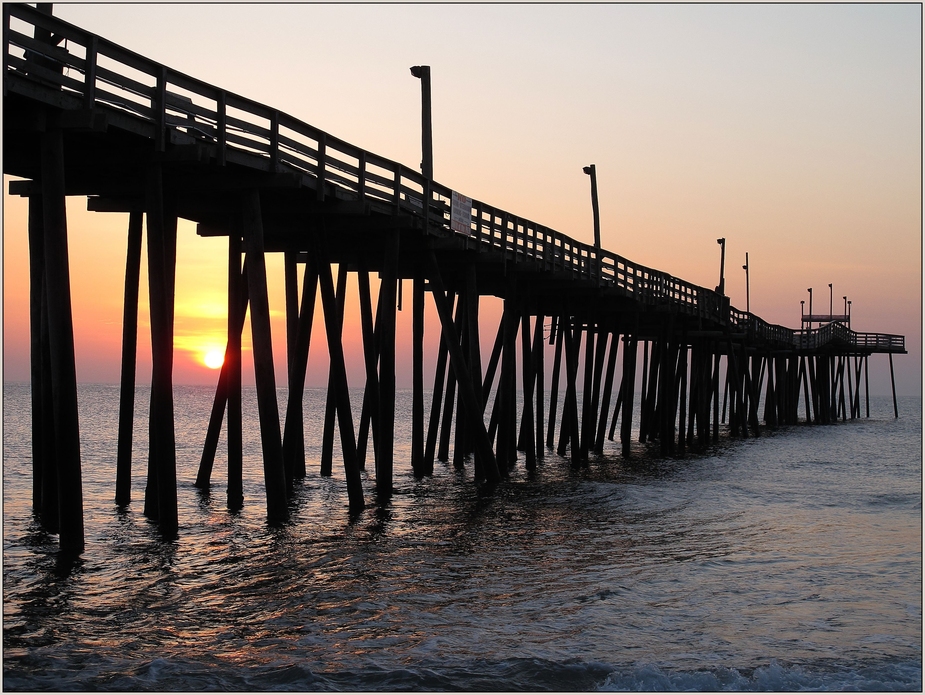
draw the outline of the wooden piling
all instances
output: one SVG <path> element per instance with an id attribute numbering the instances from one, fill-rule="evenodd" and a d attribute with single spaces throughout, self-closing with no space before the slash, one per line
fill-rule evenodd
<path id="1" fill-rule="evenodd" d="M 242 334 L 248 300 L 248 285 L 246 263 L 242 266 L 243 234 L 240 217 L 238 216 L 229 235 L 228 270 L 228 317 L 237 316 L 241 325 L 228 325 L 227 344 L 223 369 L 227 369 L 227 481 L 226 503 L 229 510 L 239 510 L 243 505 L 243 433 L 242 410 Z"/>
<path id="2" fill-rule="evenodd" d="M 447 376 L 446 393 L 440 430 L 438 452 L 437 456 L 438 460 L 445 462 L 449 460 L 449 443 L 453 425 L 453 417 L 457 378 L 451 363 Z M 457 298 L 454 323 L 454 329 L 458 335 L 462 327 L 462 320 L 464 316 L 465 294 L 460 294 Z M 450 299 L 447 299 L 448 305 L 452 305 Z M 450 349 L 447 344 L 448 355 Z M 452 295 L 452 289 L 448 292 Z M 446 337 L 443 333 L 445 343 Z"/>
<path id="3" fill-rule="evenodd" d="M 544 316 L 540 314 L 535 318 L 534 335 L 532 353 L 534 365 L 535 393 L 536 402 L 535 447 L 535 453 L 538 458 L 543 458 L 544 442 L 544 404 L 545 400 L 544 381 L 545 372 L 544 359 Z"/>
<path id="4" fill-rule="evenodd" d="M 558 395 L 563 343 L 561 324 L 562 318 L 558 317 L 556 323 L 558 329 L 554 331 L 555 335 L 555 349 L 553 361 L 553 368 L 551 380 L 549 412 L 546 440 L 546 447 L 552 450 L 554 443 L 554 438 Z"/>
<path id="5" fill-rule="evenodd" d="M 527 470 L 536 470 L 536 456 L 533 401 L 533 391 L 535 384 L 535 368 L 533 364 L 531 345 L 530 316 L 523 310 L 521 317 L 522 376 L 523 390 L 523 408 L 522 423 L 525 423 L 524 429 L 525 433 L 524 440 L 525 466 Z"/>
<path id="6" fill-rule="evenodd" d="M 612 393 L 613 381 L 615 373 L 619 342 L 619 335 L 615 330 L 610 333 L 610 348 L 607 360 L 606 373 L 604 379 L 604 386 L 595 441 L 594 452 L 598 455 L 602 455 L 604 442 L 607 419 Z"/>
<path id="7" fill-rule="evenodd" d="M 29 198 L 28 236 L 30 272 L 30 363 L 32 420 L 31 427 L 33 466 L 33 512 L 45 526 L 42 512 L 43 502 L 43 476 L 48 468 L 48 478 L 52 475 L 51 468 L 54 464 L 54 458 L 50 456 L 50 448 L 54 441 L 53 420 L 50 432 L 44 429 L 46 407 L 43 401 L 43 362 L 48 342 L 42 340 L 43 328 L 47 336 L 46 320 L 47 312 L 44 288 L 44 244 L 43 201 L 39 192 L 34 192 Z M 53 506 L 57 513 L 57 499 Z M 57 532 L 57 525 L 53 528 L 50 532 Z"/>
<path id="8" fill-rule="evenodd" d="M 243 281 L 234 284 L 236 294 L 240 295 L 234 301 L 229 297 L 229 309 L 234 312 L 228 314 L 228 328 L 229 342 L 226 346 L 225 355 L 221 369 L 199 468 L 194 486 L 205 491 L 210 487 L 212 471 L 226 405 L 229 397 L 229 382 L 236 363 L 231 357 L 230 340 L 232 333 L 236 331 L 240 343 L 240 334 L 243 329 L 248 296 L 240 291 Z"/>
<path id="9" fill-rule="evenodd" d="M 582 463 L 580 445 L 579 416 L 577 398 L 577 380 L 580 345 L 582 331 L 580 324 L 572 326 L 565 325 L 565 344 L 567 375 L 567 386 L 565 407 L 563 413 L 563 422 L 567 424 L 567 429 L 571 455 L 571 464 L 573 468 L 580 467 Z"/>
<path id="10" fill-rule="evenodd" d="M 58 474 L 59 540 L 61 551 L 70 554 L 80 554 L 84 548 L 81 470 L 74 340 L 70 290 L 65 191 L 63 134 L 59 129 L 54 129 L 41 134 L 41 173 L 44 243 L 44 261 L 54 422 L 54 434 Z"/>
<path id="11" fill-rule="evenodd" d="M 892 396 L 894 412 L 894 418 L 898 418 L 898 409 L 895 385 L 894 369 L 893 366 L 892 353 L 888 353 L 889 359 L 891 380 Z"/>
<path id="12" fill-rule="evenodd" d="M 381 499 L 391 498 L 392 491 L 394 448 L 395 387 L 395 343 L 397 271 L 400 241 L 398 230 L 391 230 L 387 241 L 383 267 L 381 273 L 380 291 L 377 313 L 377 323 L 381 317 L 381 327 L 379 365 L 379 430 L 377 434 L 376 457 L 376 486 L 377 496 Z"/>
<path id="13" fill-rule="evenodd" d="M 332 475 L 333 459 L 334 432 L 337 409 L 336 402 L 336 382 L 337 378 L 334 372 L 336 367 L 331 363 L 329 367 L 329 371 L 325 411 L 322 436 L 322 449 L 320 465 L 320 473 L 323 477 Z M 332 322 L 342 326 L 345 309 L 346 299 L 347 270 L 344 264 L 339 264 L 338 272 L 335 303 L 337 312 L 337 316 L 325 321 L 325 325 Z"/>
<path id="14" fill-rule="evenodd" d="M 438 352 L 432 395 L 431 411 L 428 425 L 424 456 L 424 474 L 429 476 L 433 474 L 443 394 L 443 390 L 446 379 L 448 356 L 448 347 L 441 334 Z M 455 294 L 451 292 L 448 302 L 452 310 L 455 298 Z"/>
<path id="15" fill-rule="evenodd" d="M 286 310 L 287 379 L 289 386 L 289 395 L 292 396 L 293 370 L 296 359 L 296 346 L 300 316 L 298 284 L 297 252 L 287 250 L 284 254 L 284 287 Z M 287 448 L 284 435 L 283 453 L 287 482 L 287 487 L 291 485 L 299 459 L 304 463 L 304 427 L 300 426 L 290 426 L 289 456 L 287 459 Z M 292 423 L 303 421 L 302 402 L 300 397 L 297 402 L 293 402 L 291 407 L 287 401 L 287 415 L 283 426 L 285 430 L 290 421 L 288 415 L 292 409 Z M 297 388 L 301 395 L 305 385 Z"/>
<path id="16" fill-rule="evenodd" d="M 171 257 L 175 244 L 176 222 L 165 208 L 162 172 L 159 165 L 151 165 L 148 174 L 148 187 L 146 195 L 149 294 L 151 322 L 152 364 L 151 402 L 149 420 L 149 456 L 148 479 L 145 497 L 145 515 L 156 519 L 161 533 L 165 538 L 175 538 L 178 530 L 175 441 L 172 392 L 173 314 L 173 274 Z"/>
<path id="17" fill-rule="evenodd" d="M 424 467 L 424 414 L 423 371 L 424 351 L 423 347 L 424 337 L 424 281 L 422 269 L 418 266 L 414 272 L 412 289 L 412 418 L 411 457 L 412 472 L 419 477 L 425 474 Z"/>
<path id="18" fill-rule="evenodd" d="M 359 512 L 365 507 L 365 503 L 356 455 L 356 445 L 342 341 L 342 312 L 335 295 L 330 263 L 325 256 L 319 259 L 319 283 L 321 292 L 330 361 L 333 378 L 332 383 L 342 448 L 345 475 L 347 486 L 349 506 L 352 513 Z M 382 482 L 381 489 L 377 478 L 377 490 L 381 490 L 380 494 L 387 496 L 391 494 L 391 478 Z M 340 266 L 338 280 L 340 285 L 340 274 L 346 274 L 346 267 Z"/>
<path id="19" fill-rule="evenodd" d="M 591 431 L 596 421 L 593 402 L 596 361 L 595 356 L 595 325 L 589 321 L 585 330 L 585 354 L 583 383 L 582 406 L 580 418 L 580 439 L 577 443 L 579 451 L 579 456 L 582 462 L 587 461 L 590 448 Z"/>
<path id="20" fill-rule="evenodd" d="M 136 360 L 137 346 L 137 324 L 143 217 L 142 211 L 138 210 L 130 212 L 128 235 L 124 290 L 119 418 L 118 432 L 115 500 L 117 505 L 124 506 L 131 501 L 131 478 Z"/>
<path id="21" fill-rule="evenodd" d="M 621 433 L 620 438 L 623 458 L 629 458 L 631 453 L 631 432 L 634 400 L 635 376 L 637 356 L 637 335 L 628 336 L 624 335 L 623 375 L 621 385 L 622 394 L 621 409 L 622 416 L 621 421 Z"/>
<path id="22" fill-rule="evenodd" d="M 241 215 L 244 232 L 244 246 L 248 261 L 248 290 L 250 305 L 254 368 L 263 458 L 263 463 L 267 502 L 267 518 L 272 523 L 288 520 L 287 494 L 273 360 L 263 234 L 263 226 L 259 192 L 252 190 L 243 195 Z"/>
<path id="23" fill-rule="evenodd" d="M 284 424 L 283 445 L 283 456 L 287 487 L 296 479 L 305 478 L 305 471 L 303 408 L 304 386 L 308 363 L 319 273 L 317 258 L 309 257 L 305 265 L 303 280 L 303 287 L 300 305 L 293 310 L 297 317 L 291 348 L 291 358 L 289 365 L 287 406 Z"/>
<path id="24" fill-rule="evenodd" d="M 470 417 L 476 453 L 481 457 L 484 464 L 483 468 L 488 482 L 499 482 L 500 476 L 497 463 L 489 441 L 467 366 L 464 361 L 450 312 L 442 279 L 434 253 L 430 251 L 425 257 L 434 299 L 449 350 L 450 360 L 457 377 L 460 388 L 465 394 L 467 412 L 471 413 Z"/>
<path id="25" fill-rule="evenodd" d="M 379 407 L 378 403 L 379 395 L 378 362 L 379 349 L 378 330 L 379 317 L 377 315 L 375 327 L 373 320 L 369 273 L 365 262 L 361 262 L 357 273 L 360 304 L 361 325 L 366 375 L 366 381 L 360 425 L 357 442 L 357 462 L 360 469 L 364 469 L 369 430 L 372 425 L 374 456 L 376 451 L 376 434 L 378 430 Z"/>

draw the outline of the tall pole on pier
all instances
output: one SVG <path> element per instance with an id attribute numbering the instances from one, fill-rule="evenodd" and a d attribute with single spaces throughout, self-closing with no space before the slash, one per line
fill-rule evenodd
<path id="1" fill-rule="evenodd" d="M 749 269 L 748 252 L 746 252 L 746 258 L 745 265 L 742 266 L 745 271 L 746 279 L 746 287 L 747 309 L 746 308 L 747 313 L 750 313 L 750 300 L 749 277 Z"/>
<path id="2" fill-rule="evenodd" d="M 831 317 L 833 314 L 833 285 L 834 284 L 830 283 L 828 284 L 830 291 L 830 312 L 829 316 Z"/>
<path id="3" fill-rule="evenodd" d="M 424 303 L 424 276 L 419 268 L 413 277 L 413 392 L 412 415 L 412 466 L 416 476 L 424 473 L 424 416 L 423 371 Z M 421 80 L 422 96 L 422 153 L 421 170 L 424 178 L 422 211 L 423 217 L 423 233 L 427 234 L 433 172 L 431 89 L 430 66 L 423 65 L 410 67 L 412 75 Z"/>
<path id="4" fill-rule="evenodd" d="M 431 86 L 430 65 L 412 66 L 410 70 L 413 76 L 421 80 L 422 96 L 422 155 L 421 170 L 424 177 L 429 180 L 433 178 L 432 126 L 431 105 Z"/>
<path id="5" fill-rule="evenodd" d="M 716 290 L 721 296 L 725 296 L 724 283 L 724 271 L 725 249 L 725 238 L 720 238 L 716 241 L 721 247 L 721 254 L 720 275 L 719 284 Z"/>
<path id="6" fill-rule="evenodd" d="M 809 294 L 809 328 L 812 329 L 812 316 L 813 312 L 812 305 L 812 301 L 813 289 L 809 287 L 807 290 Z"/>
<path id="7" fill-rule="evenodd" d="M 594 234 L 594 244 L 595 250 L 599 253 L 601 249 L 600 227 L 599 204 L 596 174 L 596 168 L 594 164 L 583 167 L 583 172 L 590 176 L 591 186 L 591 195 L 593 216 Z"/>

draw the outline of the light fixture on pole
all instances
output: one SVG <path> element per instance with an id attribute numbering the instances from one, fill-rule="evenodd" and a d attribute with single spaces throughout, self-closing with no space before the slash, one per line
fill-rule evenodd
<path id="1" fill-rule="evenodd" d="M 715 290 L 722 296 L 725 296 L 724 283 L 724 270 L 725 248 L 725 238 L 720 238 L 716 241 L 721 247 L 721 253 L 720 276 L 719 284 Z"/>
<path id="2" fill-rule="evenodd" d="M 600 229 L 599 207 L 596 174 L 596 168 L 594 164 L 583 167 L 583 172 L 591 177 L 591 195 L 593 216 L 594 232 L 594 244 L 595 248 L 599 253 L 601 248 Z"/>
<path id="3" fill-rule="evenodd" d="M 747 313 L 750 313 L 750 299 L 749 276 L 749 269 L 748 252 L 746 252 L 746 260 L 745 265 L 742 266 L 745 271 L 746 277 L 746 285 Z"/>

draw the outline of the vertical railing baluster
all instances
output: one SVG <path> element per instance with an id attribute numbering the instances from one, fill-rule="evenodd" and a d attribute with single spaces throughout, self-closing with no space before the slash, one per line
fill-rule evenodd
<path id="1" fill-rule="evenodd" d="M 155 124 L 157 130 L 155 138 L 156 149 L 159 153 L 165 151 L 166 139 L 166 98 L 167 76 L 167 68 L 162 65 L 156 68 L 156 82 L 153 107 Z"/>
<path id="2" fill-rule="evenodd" d="M 9 69 L 10 43 L 10 22 L 11 20 L 10 5 L 5 2 L 2 7 L 3 17 L 3 41 L 4 45 L 3 58 L 3 69 L 5 75 Z M 3 78 L 3 96 L 6 97 L 7 84 L 7 80 Z"/>
<path id="3" fill-rule="evenodd" d="M 216 121 L 218 153 L 218 164 L 223 167 L 226 162 L 227 128 L 227 105 L 226 92 L 223 90 L 219 90 L 216 100 Z"/>
<path id="4" fill-rule="evenodd" d="M 270 169 L 271 173 L 276 173 L 278 169 L 279 161 L 279 112 L 275 110 L 271 113 L 270 124 L 269 154 L 270 158 Z M 319 160 L 321 151 L 319 147 Z"/>
<path id="5" fill-rule="evenodd" d="M 400 211 L 401 191 L 401 165 L 397 164 L 395 169 L 393 183 L 394 188 L 393 193 L 393 202 L 394 200 L 396 214 Z"/>
<path id="6" fill-rule="evenodd" d="M 320 132 L 318 136 L 318 150 L 317 173 L 317 184 L 316 199 L 319 201 L 324 201 L 325 197 L 324 185 L 325 181 L 326 157 L 326 133 Z"/>
<path id="7" fill-rule="evenodd" d="M 84 90 L 84 97 L 83 104 L 85 109 L 92 109 L 95 101 L 95 88 L 97 65 L 98 37 L 95 35 L 91 35 L 86 45 L 85 71 Z"/>

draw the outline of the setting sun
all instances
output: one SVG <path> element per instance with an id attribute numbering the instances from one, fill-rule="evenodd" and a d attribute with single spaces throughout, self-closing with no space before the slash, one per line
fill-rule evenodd
<path id="1" fill-rule="evenodd" d="M 223 365 L 224 359 L 224 350 L 219 348 L 209 349 L 204 355 L 203 360 L 204 364 L 211 369 L 218 369 Z"/>

